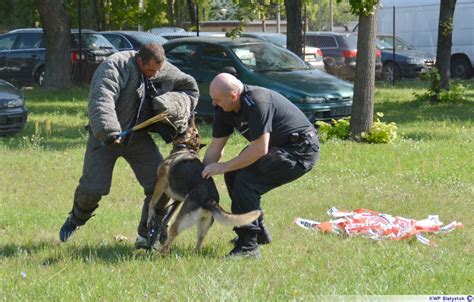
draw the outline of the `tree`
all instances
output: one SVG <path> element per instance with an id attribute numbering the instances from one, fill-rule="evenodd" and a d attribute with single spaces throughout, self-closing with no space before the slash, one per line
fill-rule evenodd
<path id="1" fill-rule="evenodd" d="M 449 90 L 450 88 L 449 80 L 450 74 L 451 46 L 452 48 L 453 20 L 454 12 L 455 10 L 456 0 L 441 0 L 438 30 L 437 52 L 436 61 L 436 66 L 440 74 L 440 78 L 434 77 L 431 86 L 432 90 L 436 92 L 431 98 L 431 102 L 435 103 L 438 102 L 438 97 L 441 90 Z"/>
<path id="2" fill-rule="evenodd" d="M 329 30 L 330 26 L 330 0 L 320 0 L 316 1 L 312 1 L 307 4 L 307 9 L 308 23 L 309 30 L 322 31 Z M 333 13 L 334 25 L 341 26 L 349 23 L 353 21 L 357 20 L 357 17 L 350 13 L 350 5 L 348 0 L 340 0 L 342 1 L 333 7 Z"/>
<path id="3" fill-rule="evenodd" d="M 35 0 L 39 12 L 42 25 L 45 36 L 45 43 L 46 49 L 44 86 L 47 88 L 67 88 L 71 86 L 70 45 L 71 47 L 70 24 L 70 20 L 65 8 L 61 2 L 56 0 Z"/>
<path id="4" fill-rule="evenodd" d="M 186 0 L 186 2 L 188 10 L 190 21 L 191 24 L 196 24 L 197 22 L 197 17 L 198 17 L 196 13 L 196 4 L 194 0 Z M 198 3 L 197 3 L 198 5 L 200 4 Z"/>
<path id="5" fill-rule="evenodd" d="M 35 5 L 33 0 L 2 0 L 0 3 L 0 33 L 4 30 L 10 30 L 18 28 L 29 27 L 35 27 L 35 23 L 39 20 L 38 15 L 36 13 Z"/>
<path id="6" fill-rule="evenodd" d="M 287 48 L 292 51 L 296 54 L 301 57 L 302 55 L 302 47 L 303 43 L 302 30 L 302 5 L 301 0 L 284 0 L 287 19 Z"/>
<path id="7" fill-rule="evenodd" d="M 354 84 L 354 91 L 351 121 L 351 137 L 358 141 L 362 132 L 370 132 L 373 122 L 375 79 L 375 64 L 376 46 L 375 42 L 376 30 L 376 19 L 375 8 L 379 1 L 377 0 L 350 0 L 351 8 L 352 13 L 359 16 L 358 38 L 357 47 L 356 72 Z"/>

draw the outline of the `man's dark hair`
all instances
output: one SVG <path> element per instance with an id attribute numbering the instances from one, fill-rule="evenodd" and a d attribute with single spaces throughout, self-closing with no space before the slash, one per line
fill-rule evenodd
<path id="1" fill-rule="evenodd" d="M 142 45 L 138 52 L 137 56 L 141 58 L 144 65 L 149 63 L 151 59 L 155 59 L 156 63 L 160 63 L 164 61 L 165 59 L 165 53 L 163 48 L 160 44 L 156 43 L 150 43 Z"/>

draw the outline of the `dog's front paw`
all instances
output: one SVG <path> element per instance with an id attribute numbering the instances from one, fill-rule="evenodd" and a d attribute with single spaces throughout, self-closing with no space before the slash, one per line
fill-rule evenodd
<path id="1" fill-rule="evenodd" d="M 165 255 L 165 254 L 169 254 L 170 250 L 170 249 L 169 245 L 163 245 L 160 249 L 159 251 L 161 255 L 162 254 Z"/>
<path id="2" fill-rule="evenodd" d="M 168 237 L 168 227 L 169 226 L 165 225 L 160 229 L 159 240 L 160 244 L 164 244 L 166 241 Z"/>

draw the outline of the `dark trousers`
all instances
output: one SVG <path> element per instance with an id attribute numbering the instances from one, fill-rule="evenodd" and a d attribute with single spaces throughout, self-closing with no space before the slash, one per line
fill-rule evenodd
<path id="1" fill-rule="evenodd" d="M 242 169 L 225 173 L 224 176 L 229 195 L 232 201 L 232 213 L 244 213 L 261 208 L 260 204 L 262 195 L 275 188 L 295 180 L 311 170 L 319 158 L 319 142 L 317 136 L 315 135 L 309 139 L 303 142 L 277 147 L 272 147 L 266 155 L 253 164 Z"/>
<path id="2" fill-rule="evenodd" d="M 90 136 L 87 144 L 83 168 L 83 172 L 74 195 L 74 202 L 72 214 L 72 221 L 78 225 L 84 225 L 97 207 L 102 196 L 106 195 L 110 192 L 113 170 L 116 162 L 119 157 L 123 157 L 130 165 L 134 173 L 136 178 L 144 190 L 145 198 L 140 222 L 138 228 L 138 232 L 143 235 L 147 234 L 146 225 L 146 221 L 148 214 L 148 203 L 153 193 L 157 178 L 157 167 L 162 162 L 163 158 L 152 138 L 148 133 L 136 133 L 128 145 L 118 145 L 100 146 L 100 141 L 91 135 Z"/>

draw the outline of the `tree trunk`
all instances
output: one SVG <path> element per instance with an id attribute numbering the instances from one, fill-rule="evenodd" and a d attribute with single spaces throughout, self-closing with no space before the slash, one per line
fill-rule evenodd
<path id="1" fill-rule="evenodd" d="M 300 57 L 302 57 L 302 48 L 303 44 L 302 37 L 302 19 L 301 0 L 284 0 L 287 18 L 287 48 L 296 54 Z"/>
<path id="2" fill-rule="evenodd" d="M 438 70 L 440 74 L 441 79 L 438 87 L 442 90 L 449 90 L 450 86 L 449 82 L 450 70 L 451 50 L 452 44 L 453 22 L 454 11 L 455 11 L 456 0 L 441 0 L 438 30 L 438 37 L 437 48 L 436 65 Z M 433 102 L 437 102 L 437 95 L 433 95 L 435 96 L 430 100 Z"/>
<path id="3" fill-rule="evenodd" d="M 184 0 L 178 1 L 180 0 L 176 1 L 176 0 L 172 3 L 174 3 L 174 18 L 175 26 L 180 27 L 182 27 L 182 17 L 180 7 L 182 3 L 180 2 Z"/>
<path id="4" fill-rule="evenodd" d="M 189 15 L 190 23 L 191 25 L 195 25 L 197 22 L 196 6 L 194 0 L 186 0 L 187 4 L 188 11 Z"/>
<path id="5" fill-rule="evenodd" d="M 356 72 L 355 76 L 351 123 L 351 135 L 354 140 L 359 140 L 361 132 L 369 132 L 372 126 L 373 120 L 374 95 L 375 87 L 375 66 L 376 46 L 375 42 L 376 30 L 376 13 L 367 16 L 359 15 L 359 23 L 357 47 Z"/>
<path id="6" fill-rule="evenodd" d="M 175 25 L 175 0 L 168 0 L 167 2 L 168 8 L 169 24 L 171 25 Z"/>
<path id="7" fill-rule="evenodd" d="M 45 73 L 44 86 L 47 88 L 69 88 L 71 84 L 70 48 L 71 44 L 70 27 L 70 20 L 65 8 L 61 2 L 56 0 L 35 0 L 40 16 L 40 18 L 43 28 L 45 39 L 46 52 L 45 57 Z"/>
<path id="8" fill-rule="evenodd" d="M 97 0 L 93 0 L 92 6 L 94 10 L 95 19 L 96 23 L 96 27 L 98 31 L 104 31 L 105 29 L 105 18 L 103 15 L 103 8 L 102 3 Z"/>

